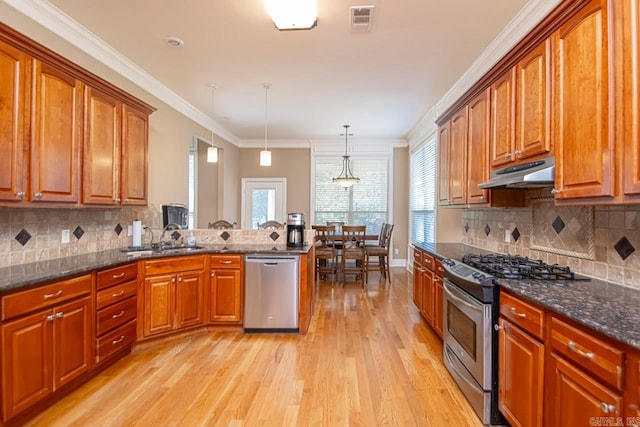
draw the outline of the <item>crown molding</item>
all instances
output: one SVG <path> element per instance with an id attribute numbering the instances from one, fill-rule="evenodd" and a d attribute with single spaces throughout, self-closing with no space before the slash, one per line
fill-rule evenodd
<path id="1" fill-rule="evenodd" d="M 495 65 L 548 15 L 564 0 L 530 0 L 523 8 L 485 49 L 481 54 L 436 104 L 423 116 L 409 133 L 410 146 L 413 147 L 422 142 L 433 134 L 437 128 L 434 123 L 438 118 L 438 112 L 444 112 L 449 108 L 461 97 Z"/>
<path id="2" fill-rule="evenodd" d="M 275 148 L 313 148 L 319 145 L 333 145 L 337 144 L 344 148 L 344 139 L 318 139 L 314 140 L 308 139 L 273 139 L 269 139 L 267 145 L 268 149 Z M 363 139 L 359 141 L 351 137 L 349 144 L 361 146 L 384 146 L 394 148 L 408 147 L 408 141 L 401 139 L 381 139 L 367 140 Z M 241 148 L 263 148 L 265 144 L 264 140 L 252 139 L 241 140 L 238 146 Z"/>
<path id="3" fill-rule="evenodd" d="M 46 0 L 1 0 L 5 3 L 31 19 L 113 70 L 190 119 L 211 131 L 234 145 L 239 145 L 240 139 L 217 123 L 210 117 L 196 108 L 147 72 L 64 13 Z"/>

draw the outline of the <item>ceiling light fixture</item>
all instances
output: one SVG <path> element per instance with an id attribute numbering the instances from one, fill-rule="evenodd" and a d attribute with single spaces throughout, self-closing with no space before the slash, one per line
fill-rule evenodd
<path id="1" fill-rule="evenodd" d="M 346 190 L 352 186 L 353 184 L 357 183 L 361 180 L 354 176 L 350 168 L 350 157 L 347 153 L 347 148 L 348 144 L 347 139 L 349 135 L 352 136 L 354 135 L 348 133 L 348 129 L 351 125 L 342 125 L 345 129 L 345 154 L 343 157 L 343 165 L 342 170 L 339 176 L 331 180 Z"/>
<path id="2" fill-rule="evenodd" d="M 271 152 L 267 150 L 268 131 L 267 126 L 268 120 L 267 122 L 268 100 L 268 91 L 271 86 L 271 83 L 263 83 L 263 87 L 265 88 L 265 93 L 264 124 L 264 149 L 260 153 L 260 166 L 271 166 Z"/>
<path id="3" fill-rule="evenodd" d="M 317 24 L 317 0 L 264 0 L 265 5 L 268 12 L 272 19 L 274 24 L 278 30 L 308 30 L 314 28 Z"/>
<path id="4" fill-rule="evenodd" d="M 211 131 L 211 146 L 207 150 L 207 162 L 212 163 L 218 163 L 218 149 L 214 143 L 214 128 L 215 120 L 213 119 L 214 107 L 214 93 L 217 88 L 215 84 L 210 83 L 209 85 L 211 92 L 211 112 L 212 116 Z"/>
<path id="5" fill-rule="evenodd" d="M 168 36 L 166 37 L 165 38 L 165 42 L 170 46 L 176 48 L 184 46 L 184 41 L 177 37 L 173 36 Z"/>

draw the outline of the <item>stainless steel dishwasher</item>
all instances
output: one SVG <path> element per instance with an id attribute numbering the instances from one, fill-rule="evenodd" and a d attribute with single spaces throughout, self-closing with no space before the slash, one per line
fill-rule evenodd
<path id="1" fill-rule="evenodd" d="M 245 287 L 244 328 L 245 332 L 299 332 L 298 318 L 299 298 L 299 255 L 279 255 L 247 254 L 245 258 Z"/>

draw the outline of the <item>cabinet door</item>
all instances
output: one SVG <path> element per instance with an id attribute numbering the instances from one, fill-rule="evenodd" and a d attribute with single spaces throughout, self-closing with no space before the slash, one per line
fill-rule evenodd
<path id="1" fill-rule="evenodd" d="M 544 345 L 539 342 L 503 318 L 500 318 L 499 347 L 499 409 L 513 426 L 542 426 L 543 418 L 543 413 L 541 409 L 543 405 L 544 353 Z"/>
<path id="2" fill-rule="evenodd" d="M 569 426 L 590 425 L 590 420 L 608 417 L 616 418 L 620 416 L 623 403 L 622 397 L 612 392 L 594 379 L 576 368 L 559 356 L 551 354 L 553 393 L 548 394 L 548 402 L 549 413 L 547 419 L 553 426 Z"/>
<path id="3" fill-rule="evenodd" d="M 54 359 L 53 370 L 54 390 L 69 382 L 83 373 L 87 372 L 92 364 L 95 339 L 92 319 L 91 298 L 87 296 L 79 300 L 58 306 L 53 310 L 55 318 L 53 332 L 53 355 Z"/>
<path id="4" fill-rule="evenodd" d="M 141 112 L 125 104 L 123 108 L 122 155 L 121 162 L 122 167 L 121 176 L 121 203 L 127 205 L 147 205 L 147 199 L 148 141 L 148 115 Z"/>
<path id="5" fill-rule="evenodd" d="M 82 125 L 82 82 L 55 68 L 35 60 L 35 90 L 34 121 L 32 125 L 30 183 L 29 199 L 33 201 L 60 202 L 78 202 L 80 185 L 79 167 L 80 163 L 80 145 Z"/>
<path id="6" fill-rule="evenodd" d="M 434 277 L 434 316 L 433 327 L 438 336 L 442 339 L 443 337 L 443 279 L 436 274 Z"/>
<path id="7" fill-rule="evenodd" d="M 449 186 L 450 172 L 449 168 L 450 164 L 449 158 L 450 136 L 450 121 L 439 127 L 438 132 L 438 205 L 449 205 L 450 201 Z"/>
<path id="8" fill-rule="evenodd" d="M 26 409 L 52 392 L 53 388 L 52 375 L 52 350 L 51 346 L 52 338 L 52 323 L 51 310 L 44 310 L 2 325 L 2 388 L 3 416 L 5 420 Z"/>
<path id="9" fill-rule="evenodd" d="M 614 169 L 613 130 L 610 121 L 609 98 L 608 48 L 609 36 L 606 0 L 593 0 L 551 36 L 554 47 L 554 120 L 556 152 L 556 199 L 613 196 Z"/>
<path id="10" fill-rule="evenodd" d="M 466 154 L 467 152 L 467 122 L 468 108 L 465 106 L 451 117 L 449 153 L 450 160 L 449 167 L 449 188 L 450 204 L 466 204 L 466 194 L 467 182 L 466 178 L 467 160 Z"/>
<path id="11" fill-rule="evenodd" d="M 433 273 L 431 270 L 424 268 L 422 274 L 422 313 L 427 323 L 433 327 L 434 323 L 434 307 L 435 287 L 433 277 Z"/>
<path id="12" fill-rule="evenodd" d="M 144 285 L 145 289 L 144 310 L 144 337 L 173 330 L 175 323 L 175 300 L 176 276 L 171 274 L 146 277 Z"/>
<path id="13" fill-rule="evenodd" d="M 175 327 L 180 328 L 202 324 L 204 321 L 204 272 L 188 272 L 177 275 L 176 296 L 176 311 L 177 323 Z"/>
<path id="14" fill-rule="evenodd" d="M 29 73 L 31 62 L 27 55 L 10 46 L 0 42 L 0 116 L 2 120 L 0 124 L 0 172 L 0 201 L 20 202 L 24 196 L 26 189 L 25 175 L 23 171 L 23 149 L 28 142 L 29 104 Z"/>
<path id="15" fill-rule="evenodd" d="M 210 321 L 215 322 L 228 322 L 237 323 L 241 322 L 243 317 L 242 308 L 242 285 L 241 281 L 240 270 L 224 270 L 220 269 L 211 271 L 210 290 L 211 305 L 210 308 Z"/>
<path id="16" fill-rule="evenodd" d="M 422 273 L 424 269 L 419 265 L 414 263 L 413 270 L 413 301 L 417 308 L 418 308 L 421 313 L 423 304 L 422 302 L 423 284 L 423 280 Z"/>
<path id="17" fill-rule="evenodd" d="M 619 76 L 622 74 L 624 79 L 621 91 L 616 92 L 616 100 L 622 103 L 624 111 L 623 120 L 623 137 L 618 139 L 620 151 L 624 152 L 623 161 L 623 171 L 622 176 L 623 190 L 624 196 L 640 196 L 640 50 L 640 10 L 636 1 L 630 0 L 615 2 L 616 7 L 621 9 L 617 15 L 622 17 L 624 31 L 622 39 L 623 44 L 621 50 L 624 54 L 613 54 Z M 619 66 L 623 67 L 621 72 Z"/>
<path id="18" fill-rule="evenodd" d="M 515 123 L 515 68 L 506 73 L 491 85 L 491 128 L 490 151 L 491 160 L 490 163 L 493 168 L 514 161 Z"/>
<path id="19" fill-rule="evenodd" d="M 516 87 L 516 96 L 517 104 L 515 152 L 516 159 L 524 159 L 540 155 L 548 156 L 551 150 L 550 125 L 550 87 L 551 81 L 549 77 L 551 73 L 550 66 L 550 41 L 548 38 L 520 61 L 517 66 Z"/>
<path id="20" fill-rule="evenodd" d="M 489 190 L 477 188 L 479 184 L 488 180 L 490 168 L 489 163 L 489 137 L 490 119 L 489 90 L 486 90 L 479 95 L 469 103 L 468 112 L 467 168 L 467 204 L 488 203 Z"/>
<path id="21" fill-rule="evenodd" d="M 110 205 L 119 204 L 119 184 L 121 119 L 121 103 L 111 96 L 103 92 L 87 86 L 85 90 L 85 113 L 84 136 L 83 169 L 83 204 L 99 204 Z"/>

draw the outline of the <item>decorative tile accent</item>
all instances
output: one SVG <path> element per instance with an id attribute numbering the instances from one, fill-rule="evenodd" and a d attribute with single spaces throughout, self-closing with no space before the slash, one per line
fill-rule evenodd
<path id="1" fill-rule="evenodd" d="M 225 231 L 224 232 L 220 234 L 220 237 L 225 241 L 229 239 L 231 237 L 229 233 Z"/>
<path id="2" fill-rule="evenodd" d="M 16 240 L 23 246 L 25 246 L 27 242 L 32 238 L 31 234 L 25 229 L 23 229 L 16 235 L 15 240 Z"/>
<path id="3" fill-rule="evenodd" d="M 470 228 L 468 223 L 466 223 L 464 227 L 465 232 L 467 232 L 468 234 L 469 228 Z"/>
<path id="4" fill-rule="evenodd" d="M 120 235 L 123 230 L 123 227 L 119 224 L 118 223 L 114 229 L 115 233 L 118 235 Z"/>
<path id="5" fill-rule="evenodd" d="M 633 246 L 625 236 L 624 236 L 613 246 L 619 255 L 623 259 L 621 260 L 626 260 L 635 250 L 634 246 Z"/>
<path id="6" fill-rule="evenodd" d="M 491 229 L 488 224 L 486 224 L 484 230 L 485 233 L 488 237 L 489 233 L 490 235 Z"/>
<path id="7" fill-rule="evenodd" d="M 73 235 L 79 240 L 84 234 L 85 233 L 83 229 L 79 226 L 77 226 L 73 232 Z"/>
<path id="8" fill-rule="evenodd" d="M 553 228 L 557 234 L 561 234 L 559 233 L 565 228 L 565 224 L 561 218 L 560 216 L 557 216 L 553 222 L 552 225 Z"/>
<path id="9" fill-rule="evenodd" d="M 173 240 L 177 240 L 181 238 L 183 236 L 178 231 L 174 231 L 171 235 L 171 237 Z"/>
<path id="10" fill-rule="evenodd" d="M 513 239 L 517 242 L 521 236 L 521 235 L 517 227 L 513 230 L 512 235 Z"/>
<path id="11" fill-rule="evenodd" d="M 275 232 L 273 232 L 268 236 L 274 241 L 276 241 L 280 236 L 277 232 L 273 231 Z"/>

